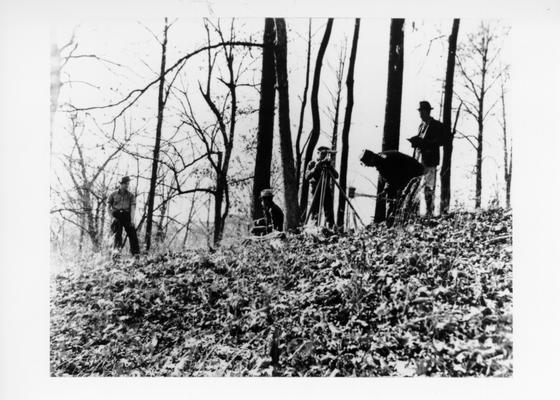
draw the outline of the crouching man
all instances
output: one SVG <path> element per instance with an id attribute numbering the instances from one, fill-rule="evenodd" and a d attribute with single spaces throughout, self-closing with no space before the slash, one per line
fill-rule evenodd
<path id="1" fill-rule="evenodd" d="M 265 189 L 261 191 L 260 197 L 263 213 L 263 217 L 254 221 L 253 222 L 253 226 L 251 230 L 252 235 L 260 236 L 268 234 L 274 231 L 283 231 L 284 214 L 282 210 L 273 200 L 273 193 L 272 189 Z"/>
<path id="2" fill-rule="evenodd" d="M 118 249 L 122 248 L 122 230 L 124 229 L 129 239 L 131 253 L 135 255 L 139 253 L 139 245 L 134 223 L 134 217 L 136 202 L 134 195 L 128 190 L 130 179 L 127 175 L 121 180 L 119 189 L 111 194 L 108 199 L 108 209 L 110 214 L 114 219 L 111 225 L 111 228 L 114 234 L 114 247 Z"/>

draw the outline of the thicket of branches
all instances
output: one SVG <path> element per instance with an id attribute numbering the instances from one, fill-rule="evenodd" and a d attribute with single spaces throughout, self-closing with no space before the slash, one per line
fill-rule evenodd
<path id="1" fill-rule="evenodd" d="M 274 187 L 279 201 L 286 212 L 286 228 L 297 229 L 305 215 L 309 197 L 308 182 L 302 178 L 318 144 L 328 141 L 338 153 L 341 187 L 346 191 L 349 143 L 361 139 L 351 132 L 354 100 L 355 62 L 366 55 L 358 45 L 360 20 L 356 20 L 350 50 L 347 41 L 334 44 L 331 33 L 336 22 L 333 18 L 308 24 L 307 35 L 297 36 L 289 31 L 290 20 L 265 19 L 261 33 L 246 32 L 241 21 L 203 19 L 200 28 L 205 41 L 189 48 L 176 50 L 180 40 L 174 32 L 176 21 L 163 21 L 160 33 L 152 33 L 151 41 L 158 46 L 158 64 L 140 60 L 150 72 L 143 75 L 120 63 L 90 49 L 81 51 L 79 28 L 66 42 L 52 46 L 51 95 L 52 142 L 67 142 L 53 151 L 54 175 L 51 192 L 53 224 L 51 228 L 53 243 L 60 250 L 69 242 L 74 248 L 99 250 L 109 242 L 107 199 L 123 175 L 131 176 L 139 206 L 135 222 L 146 250 L 159 247 L 183 248 L 189 244 L 215 247 L 221 243 L 246 234 L 250 219 L 260 217 L 258 194 L 265 187 Z M 441 192 L 441 212 L 445 213 L 453 202 L 450 191 L 453 141 L 465 139 L 474 149 L 475 207 L 481 207 L 482 176 L 488 119 L 494 119 L 501 128 L 500 139 L 503 144 L 503 174 L 506 204 L 509 208 L 512 171 L 512 147 L 507 122 L 507 66 L 501 60 L 501 48 L 508 31 L 493 23 L 483 22 L 476 31 L 462 33 L 455 19 L 447 42 L 448 54 L 446 69 L 442 71 L 442 108 L 444 125 L 452 134 L 444 149 Z M 398 149 L 402 90 L 409 83 L 402 80 L 402 70 L 407 68 L 404 52 L 405 33 L 411 23 L 413 35 L 418 29 L 413 21 L 392 20 L 384 130 L 382 149 Z M 109 89 L 94 80 L 72 77 L 73 67 L 87 62 L 110 72 L 116 78 L 135 75 L 135 85 Z M 305 49 L 305 62 L 298 71 L 290 71 L 288 64 L 292 42 L 297 40 Z M 72 92 L 79 84 L 103 95 L 93 96 L 104 100 L 94 104 L 73 100 Z M 338 227 L 344 227 L 345 204 L 341 196 L 338 202 Z M 304 87 L 290 86 L 295 73 L 300 75 Z M 332 103 L 322 103 L 320 94 L 329 92 Z M 336 52 L 338 57 L 334 66 L 324 60 Z M 356 88 L 367 90 L 367 81 L 359 81 Z M 383 204 L 378 202 L 376 214 L 383 215 Z M 438 42 L 448 34 L 432 39 Z M 473 130 L 469 117 L 477 127 Z"/>

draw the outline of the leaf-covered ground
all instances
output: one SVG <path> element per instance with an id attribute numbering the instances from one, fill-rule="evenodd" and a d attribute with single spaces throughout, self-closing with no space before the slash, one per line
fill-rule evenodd
<path id="1" fill-rule="evenodd" d="M 459 213 L 430 222 L 417 222 L 404 228 L 392 229 L 376 226 L 355 235 L 327 238 L 305 235 L 235 246 L 209 254 L 199 253 L 163 254 L 132 260 L 110 261 L 102 255 L 72 266 L 53 277 L 51 313 L 51 373 L 55 376 L 388 376 L 508 376 L 512 374 L 512 290 L 511 213 L 494 210 L 480 213 Z"/>

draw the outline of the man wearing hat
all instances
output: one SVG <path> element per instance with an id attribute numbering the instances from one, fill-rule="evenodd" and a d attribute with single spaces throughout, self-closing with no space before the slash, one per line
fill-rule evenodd
<path id="1" fill-rule="evenodd" d="M 108 199 L 108 205 L 109 213 L 115 218 L 111 226 L 115 235 L 114 242 L 115 248 L 120 249 L 122 246 L 122 230 L 125 229 L 129 239 L 131 253 L 135 255 L 139 253 L 139 247 L 138 240 L 134 224 L 134 217 L 136 202 L 134 195 L 128 190 L 130 179 L 127 175 L 121 180 L 119 189 L 111 194 Z"/>
<path id="2" fill-rule="evenodd" d="M 436 170 L 440 160 L 439 146 L 442 145 L 446 135 L 445 134 L 443 124 L 430 116 L 432 108 L 428 101 L 420 101 L 418 110 L 422 121 L 419 127 L 417 135 L 408 139 L 414 149 L 414 158 L 418 159 L 422 164 L 424 168 L 424 195 L 426 203 L 427 216 L 433 215 L 434 203 L 434 194 L 436 183 Z"/>
<path id="3" fill-rule="evenodd" d="M 265 235 L 274 231 L 283 231 L 284 214 L 282 210 L 273 200 L 273 190 L 269 188 L 261 191 L 260 198 L 264 217 L 254 221 L 254 225 L 251 230 L 251 234 L 260 236 Z"/>
<path id="4" fill-rule="evenodd" d="M 331 172 L 324 175 L 326 180 L 325 184 L 326 188 L 323 201 L 323 208 L 328 228 L 334 226 L 333 201 L 333 184 L 331 176 L 338 179 L 338 173 L 333 167 L 330 155 L 331 153 L 330 148 L 326 146 L 321 146 L 317 148 L 317 159 L 309 163 L 306 170 L 305 178 L 309 180 L 311 186 L 312 196 L 312 201 L 309 212 L 316 221 L 320 209 L 321 193 L 316 191 L 321 189 L 320 183 L 323 169 L 325 168 Z"/>

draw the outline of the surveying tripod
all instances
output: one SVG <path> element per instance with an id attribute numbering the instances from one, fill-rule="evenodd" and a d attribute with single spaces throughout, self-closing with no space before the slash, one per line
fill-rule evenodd
<path id="1" fill-rule="evenodd" d="M 319 195 L 319 207 L 317 215 L 317 226 L 322 226 L 322 219 L 324 212 L 324 204 L 326 191 L 330 189 L 328 183 L 330 178 L 338 189 L 342 195 L 342 199 L 346 202 L 348 206 L 353 212 L 354 220 L 357 218 L 363 227 L 365 225 L 356 211 L 347 195 L 336 180 L 329 167 L 329 160 L 323 160 L 319 163 L 323 163 L 321 166 L 321 174 L 313 195 L 311 204 L 313 205 Z M 307 225 L 311 217 L 312 213 L 308 212 L 305 224 Z"/>

